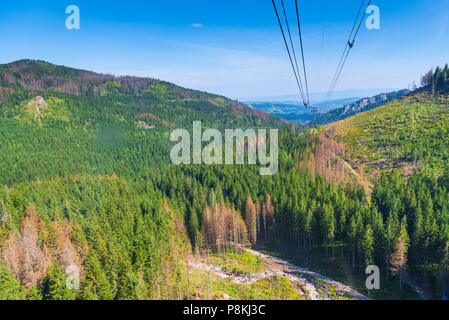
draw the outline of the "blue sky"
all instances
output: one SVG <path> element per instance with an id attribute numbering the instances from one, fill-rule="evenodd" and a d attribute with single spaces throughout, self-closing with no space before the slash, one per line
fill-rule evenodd
<path id="1" fill-rule="evenodd" d="M 134 0 L 122 1 L 82 0 L 24 1 L 1 1 L 0 8 L 0 31 L 1 37 L 0 64 L 24 58 L 40 59 L 54 63 L 106 73 L 155 77 L 187 87 L 221 94 L 234 98 L 295 94 L 297 91 L 288 59 L 270 0 Z M 336 90 L 386 88 L 404 88 L 432 66 L 449 62 L 449 0 L 373 0 L 373 4 L 379 6 L 381 14 L 381 30 L 369 30 L 363 27 Z M 306 59 L 309 72 L 311 93 L 327 91 L 361 0 L 300 0 Z M 78 5 L 81 15 L 81 29 L 69 31 L 65 27 L 66 14 L 64 9 L 69 5 Z M 293 24 L 294 0 L 284 0 Z M 325 21 L 326 2 L 328 2 L 328 13 Z"/>

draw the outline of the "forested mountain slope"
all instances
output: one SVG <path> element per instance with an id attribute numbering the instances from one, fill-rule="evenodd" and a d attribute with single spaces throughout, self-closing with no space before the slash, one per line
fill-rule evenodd
<path id="1" fill-rule="evenodd" d="M 10 185 L 15 183 L 64 174 L 96 173 L 109 174 L 117 173 L 121 176 L 133 176 L 137 173 L 146 174 L 149 167 L 169 164 L 169 133 L 175 128 L 190 128 L 193 121 L 201 120 L 204 127 L 230 128 L 237 127 L 278 127 L 284 125 L 283 121 L 273 116 L 247 107 L 239 103 L 220 96 L 182 88 L 166 82 L 152 79 L 105 75 L 54 65 L 39 61 L 23 60 L 0 66 L 0 120 L 1 154 L 8 155 L 0 164 L 0 183 Z"/>
<path id="2" fill-rule="evenodd" d="M 203 127 L 228 128 L 262 127 L 269 128 L 285 126 L 284 121 L 221 96 L 181 88 L 159 80 L 128 77 L 115 77 L 53 65 L 39 61 L 24 60 L 0 66 L 0 186 L 0 299 L 180 299 L 194 296 L 185 286 L 188 275 L 185 256 L 192 254 L 192 244 L 199 250 L 203 210 L 208 206 L 225 205 L 225 195 L 218 192 L 217 200 L 204 196 L 220 188 L 217 180 L 215 186 L 201 185 L 187 173 L 170 170 L 170 132 L 177 127 L 189 129 L 196 120 L 203 121 Z M 77 270 L 81 278 L 81 290 L 69 290 L 65 284 L 68 269 Z M 238 215 L 246 195 L 233 205 L 226 205 L 227 214 Z M 246 225 L 240 238 L 243 244 L 246 238 Z M 181 186 L 180 193 L 175 193 L 177 186 Z M 255 175 L 256 168 L 249 171 Z"/>
<path id="3" fill-rule="evenodd" d="M 401 170 L 403 174 L 409 175 L 418 170 L 440 173 L 447 167 L 449 152 L 449 96 L 446 89 L 433 96 L 430 88 L 424 88 L 373 110 L 359 114 L 339 122 L 331 124 L 325 127 L 326 134 L 336 141 L 344 144 L 348 161 L 355 167 L 364 166 L 367 173 L 377 174 L 382 171 L 396 168 Z"/>
<path id="4" fill-rule="evenodd" d="M 110 114 L 120 113 L 127 120 L 136 120 L 140 115 L 139 111 L 159 111 L 158 116 L 169 124 L 179 124 L 187 122 L 193 113 L 198 117 L 229 125 L 241 123 L 242 125 L 262 123 L 266 124 L 279 123 L 278 119 L 267 114 L 244 106 L 240 103 L 221 96 L 183 88 L 167 82 L 150 78 L 142 78 L 127 76 L 116 76 L 75 69 L 63 66 L 57 66 L 46 62 L 33 60 L 22 60 L 0 66 L 0 99 L 10 96 L 16 102 L 21 98 L 20 94 L 24 95 L 32 93 L 45 92 L 47 96 L 55 95 L 83 97 L 91 99 L 83 102 L 109 103 L 111 110 L 105 110 L 94 105 L 83 106 L 86 110 L 76 110 L 71 121 L 82 122 L 86 117 L 94 118 L 99 116 L 103 118 Z M 126 104 L 130 108 L 123 108 Z M 123 107 L 117 109 L 117 105 Z"/>
<path id="5" fill-rule="evenodd" d="M 372 243 L 377 256 L 374 260 L 376 265 L 412 283 L 418 283 L 433 297 L 447 296 L 448 281 L 446 277 L 448 269 L 449 253 L 449 211 L 446 199 L 447 195 L 449 122 L 449 69 L 447 66 L 425 74 L 423 78 L 423 87 L 408 95 L 377 108 L 311 131 L 311 144 L 306 148 L 303 159 L 298 163 L 300 168 L 321 176 L 334 184 L 348 184 L 363 186 L 369 204 L 364 208 L 370 208 L 374 217 L 361 219 L 365 221 L 365 239 L 357 240 L 352 244 L 366 254 L 367 244 Z M 342 242 L 350 244 L 351 231 Z M 372 230 L 375 236 L 373 241 L 369 240 Z M 400 268 L 395 262 L 402 260 Z M 356 212 L 364 212 L 360 207 Z M 388 282 L 388 272 L 384 280 Z M 336 220 L 339 226 L 341 217 Z M 381 217 L 374 218 L 378 212 Z"/>
<path id="6" fill-rule="evenodd" d="M 317 136 L 317 130 L 301 130 L 287 126 L 277 118 L 247 108 L 226 98 L 181 88 L 157 80 L 130 78 L 115 78 L 34 61 L 22 61 L 1 67 L 0 142 L 0 299 L 116 299 L 277 298 L 300 299 L 308 296 L 301 285 L 279 276 L 246 286 L 213 280 L 199 270 L 190 268 L 188 262 L 197 256 L 236 273 L 264 272 L 260 261 L 241 252 L 238 247 L 279 248 L 289 247 L 307 258 L 297 265 L 319 268 L 316 272 L 349 283 L 370 297 L 408 298 L 407 292 L 398 294 L 398 274 L 405 272 L 427 279 L 435 296 L 447 293 L 449 276 L 449 174 L 445 169 L 437 176 L 420 172 L 407 179 L 397 173 L 384 173 L 372 186 L 369 193 L 356 181 L 349 183 L 344 179 L 329 179 L 333 165 L 345 156 L 345 148 L 351 152 L 350 159 L 356 159 L 358 142 L 351 138 L 365 129 L 359 129 L 346 136 L 354 128 L 342 126 Z M 272 176 L 261 176 L 257 165 L 200 165 L 174 166 L 169 162 L 170 134 L 174 127 L 190 128 L 193 120 L 203 120 L 204 127 L 229 128 L 256 127 L 279 128 L 279 172 Z M 443 110 L 448 97 L 441 94 L 430 97 L 428 90 L 396 102 L 422 111 L 421 120 L 432 110 Z M 383 280 L 389 286 L 387 291 L 369 292 L 364 288 L 365 268 L 373 263 L 381 267 Z M 79 271 L 80 290 L 72 290 L 66 287 L 67 269 Z M 430 138 L 429 150 L 438 161 L 437 144 L 445 141 L 425 131 Z M 386 112 L 381 121 L 389 120 L 401 129 L 409 119 L 395 120 Z M 431 122 L 438 134 L 443 132 L 445 113 L 439 112 L 441 122 Z M 416 160 L 424 168 L 432 165 L 432 157 Z M 381 137 L 390 135 L 389 129 L 376 124 Z M 345 299 L 328 286 L 326 296 Z M 383 139 L 394 147 L 403 150 L 398 141 Z M 431 105 L 426 114 L 419 105 Z M 318 263 L 313 264 L 313 255 L 318 256 Z M 400 129 L 390 133 L 399 136 Z"/>

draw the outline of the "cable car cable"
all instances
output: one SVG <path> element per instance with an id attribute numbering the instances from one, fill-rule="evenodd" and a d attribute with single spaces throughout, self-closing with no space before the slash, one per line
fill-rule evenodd
<path id="1" fill-rule="evenodd" d="M 308 107 L 310 103 L 307 74 L 306 69 L 306 68 L 304 52 L 303 45 L 302 34 L 300 21 L 299 12 L 298 0 L 295 0 L 296 11 L 297 19 L 299 34 L 300 44 L 302 57 L 303 69 L 305 82 L 307 95 L 307 103 L 306 107 Z"/>
<path id="2" fill-rule="evenodd" d="M 330 88 L 328 92 L 327 101 L 329 101 L 332 94 L 340 77 L 350 52 L 353 47 L 355 43 L 355 40 L 360 30 L 362 24 L 366 15 L 366 9 L 360 21 L 357 29 L 355 33 L 354 33 L 355 28 L 359 19 L 362 9 L 365 3 L 365 0 L 362 0 L 362 2 L 353 26 L 347 42 L 341 59 L 336 72 Z M 373 0 L 369 0 L 366 7 L 367 9 Z M 352 42 L 351 40 L 352 37 Z"/>
<path id="3" fill-rule="evenodd" d="M 273 5 L 276 15 L 281 31 L 283 37 L 284 43 L 286 47 L 288 54 L 294 73 L 297 84 L 303 98 L 303 102 L 305 102 L 304 95 L 302 88 L 299 81 L 298 76 L 296 72 L 294 64 L 290 50 L 286 39 L 285 34 L 279 15 L 276 5 L 274 0 L 272 0 Z"/>
<path id="4" fill-rule="evenodd" d="M 296 67 L 296 72 L 298 76 L 300 84 L 301 84 L 301 93 L 303 101 L 304 105 L 305 103 L 305 101 L 304 88 L 300 74 L 299 68 L 297 60 L 296 53 L 293 42 L 290 29 L 286 12 L 284 4 L 284 0 L 281 0 L 282 7 L 288 32 L 290 42 L 292 49 L 294 59 Z"/>

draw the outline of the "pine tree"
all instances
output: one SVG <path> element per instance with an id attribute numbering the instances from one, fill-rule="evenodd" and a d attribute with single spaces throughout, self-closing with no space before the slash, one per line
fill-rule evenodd
<path id="1" fill-rule="evenodd" d="M 399 274 L 400 286 L 400 290 L 402 290 L 402 286 L 403 272 L 407 265 L 407 254 L 408 250 L 409 240 L 406 227 L 406 218 L 405 216 L 402 222 L 400 233 L 399 237 L 395 243 L 393 251 L 390 256 L 390 271 L 395 275 Z"/>
<path id="2" fill-rule="evenodd" d="M 439 269 L 439 281 L 440 281 L 443 293 L 443 296 L 447 298 L 448 297 L 449 289 L 449 241 L 448 241 L 443 251 L 443 257 L 440 264 Z"/>
<path id="3" fill-rule="evenodd" d="M 255 246 L 257 243 L 257 214 L 256 207 L 250 195 L 247 199 L 246 203 L 245 212 L 245 222 L 247 227 L 248 233 L 248 238 L 251 244 L 251 245 Z"/>
<path id="4" fill-rule="evenodd" d="M 24 300 L 26 296 L 26 291 L 25 289 L 11 272 L 5 267 L 0 264 L 0 300 L 4 301 L 5 300 Z"/>
<path id="5" fill-rule="evenodd" d="M 188 230 L 190 238 L 192 242 L 193 248 L 198 249 L 199 240 L 198 236 L 199 230 L 199 224 L 198 217 L 196 212 L 194 208 L 190 209 L 190 213 L 188 225 Z"/>
<path id="6" fill-rule="evenodd" d="M 364 259 L 365 266 L 373 265 L 374 263 L 374 241 L 375 243 L 374 235 L 373 231 L 370 225 L 368 225 L 361 243 L 362 251 L 363 251 Z"/>
<path id="7" fill-rule="evenodd" d="M 274 240 L 275 232 L 275 213 L 270 194 L 267 194 L 265 202 L 262 205 L 261 213 L 262 215 L 262 221 L 261 225 L 263 229 L 264 237 L 264 241 L 266 242 L 270 242 Z"/>
<path id="8" fill-rule="evenodd" d="M 446 85 L 449 79 L 449 65 L 447 64 L 446 64 L 443 70 L 443 77 L 444 85 Z"/>
<path id="9" fill-rule="evenodd" d="M 312 248 L 312 243 L 313 225 L 313 211 L 310 209 L 308 209 L 305 224 L 305 230 L 308 241 L 309 249 L 310 251 Z"/>
<path id="10" fill-rule="evenodd" d="M 352 215 L 349 222 L 348 235 L 348 239 L 351 243 L 352 251 L 351 255 L 352 259 L 352 269 L 355 270 L 355 257 L 356 245 L 357 227 L 355 219 L 354 215 L 353 217 Z M 348 253 L 348 257 L 350 256 Z"/>
<path id="11" fill-rule="evenodd" d="M 67 288 L 66 282 L 67 280 L 67 275 L 60 268 L 59 264 L 56 260 L 53 265 L 48 268 L 46 277 L 44 278 L 42 287 L 43 296 L 44 300 L 75 300 L 77 296 L 77 290 Z"/>

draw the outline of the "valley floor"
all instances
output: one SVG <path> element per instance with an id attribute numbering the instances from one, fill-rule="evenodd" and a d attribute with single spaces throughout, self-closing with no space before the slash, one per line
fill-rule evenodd
<path id="1" fill-rule="evenodd" d="M 346 285 L 325 276 L 291 264 L 284 260 L 261 252 L 242 247 L 240 255 L 258 261 L 259 268 L 245 268 L 241 266 L 232 266 L 226 256 L 197 257 L 190 262 L 191 273 L 196 275 L 198 284 L 198 274 L 202 275 L 208 289 L 204 291 L 204 285 L 194 285 L 194 298 L 201 299 L 236 299 L 243 298 L 250 299 L 277 298 L 293 300 L 336 300 L 349 299 L 366 300 L 370 299 Z M 236 291 L 247 295 L 246 296 L 236 295 Z M 230 290 L 230 286 L 238 290 Z M 285 295 L 287 291 L 291 292 Z"/>

